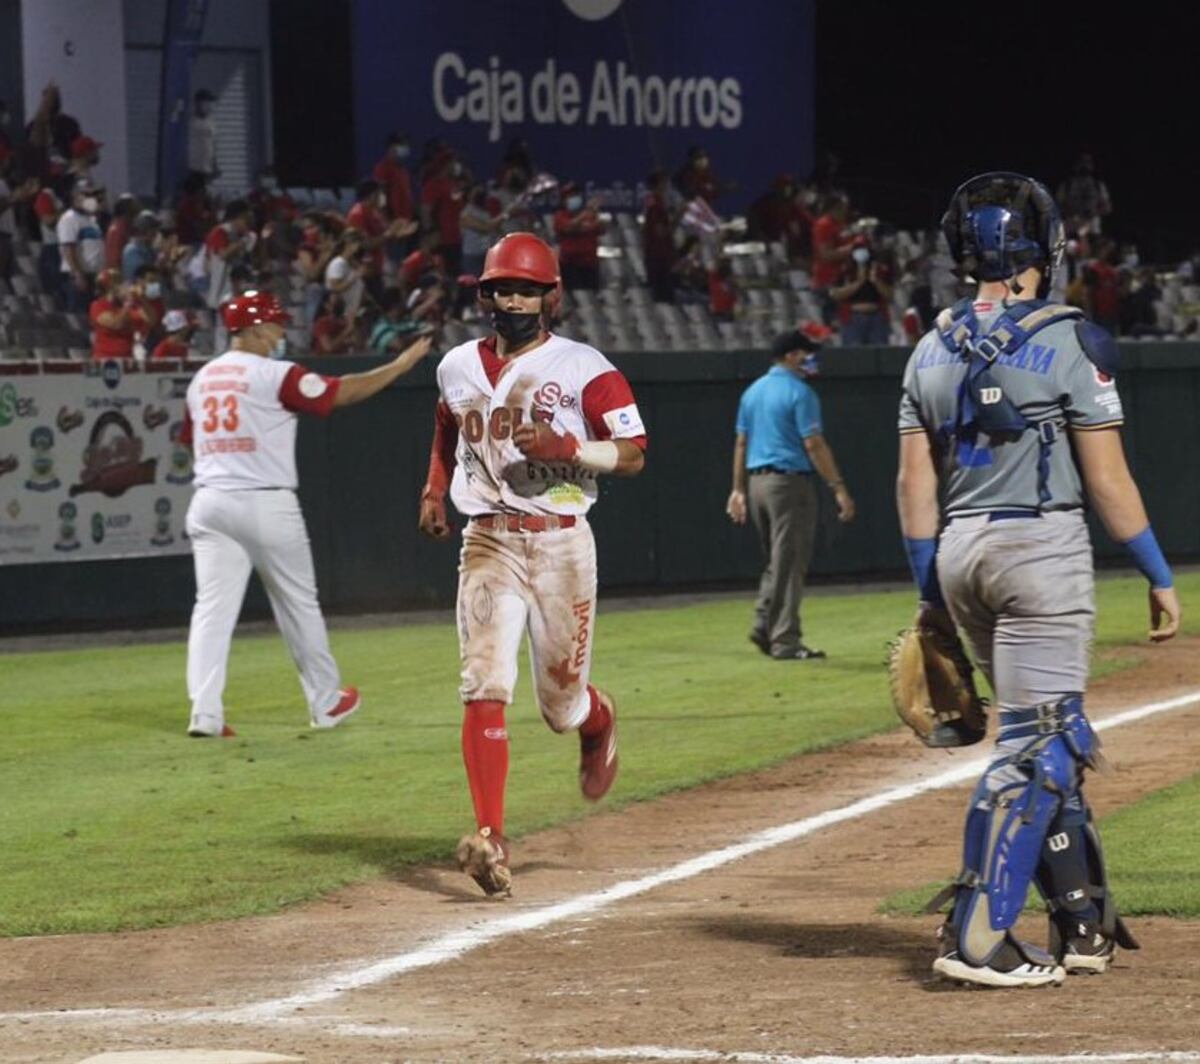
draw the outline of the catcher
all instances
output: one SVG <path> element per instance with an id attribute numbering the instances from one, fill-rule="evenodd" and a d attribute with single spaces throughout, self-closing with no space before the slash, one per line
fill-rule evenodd
<path id="1" fill-rule="evenodd" d="M 1118 351 L 1110 336 L 1074 308 L 1043 302 L 1065 243 L 1054 199 L 1040 183 L 1017 174 L 989 172 L 957 189 L 941 227 L 960 270 L 980 282 L 976 293 L 940 315 L 935 328 L 919 341 L 906 367 L 899 415 L 900 453 L 897 498 L 901 528 L 921 599 L 922 641 L 951 636 L 948 615 L 963 629 L 994 693 L 999 718 L 996 750 L 969 803 L 964 832 L 963 863 L 933 969 L 945 978 L 991 987 L 1031 987 L 1063 982 L 1067 972 L 1105 972 L 1119 945 L 1136 949 L 1107 887 L 1103 855 L 1082 786 L 1085 769 L 1097 766 L 1099 744 L 1083 708 L 1095 612 L 1092 551 L 1083 507 L 1090 502 L 1112 538 L 1125 544 L 1148 581 L 1152 641 L 1174 636 L 1181 615 L 1170 569 L 1159 548 L 1123 453 L 1121 400 L 1115 386 Z M 929 713 L 913 724 L 931 745 L 957 745 L 983 736 L 982 712 L 955 651 L 947 667 L 919 646 L 928 674 L 943 676 L 928 684 Z M 1050 909 L 1050 953 L 1018 940 L 1012 932 L 1033 880 Z M 897 682 L 898 693 L 908 699 L 921 683 Z M 910 665 L 918 653 L 908 647 L 896 655 Z"/>

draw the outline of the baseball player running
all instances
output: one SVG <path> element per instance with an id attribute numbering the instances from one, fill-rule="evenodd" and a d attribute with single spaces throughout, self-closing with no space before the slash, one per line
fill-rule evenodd
<path id="1" fill-rule="evenodd" d="M 189 383 L 183 438 L 193 446 L 196 490 L 187 513 L 186 528 L 192 541 L 197 591 L 188 640 L 187 685 L 192 708 L 188 734 L 196 738 L 234 735 L 225 721 L 223 697 L 230 642 L 252 567 L 257 570 L 299 673 L 313 728 L 334 728 L 362 705 L 356 688 L 342 686 L 319 607 L 309 540 L 295 491 L 297 480 L 294 452 L 298 412 L 327 416 L 335 409 L 366 400 L 407 372 L 429 351 L 430 339 L 419 339 L 392 361 L 369 372 L 328 378 L 284 359 L 288 314 L 271 293 L 249 292 L 223 305 L 222 318 L 232 337 L 232 349 L 204 366 Z"/>
<path id="2" fill-rule="evenodd" d="M 512 699 L 522 634 L 528 631 L 536 699 L 544 720 L 555 732 L 580 732 L 580 787 L 587 800 L 599 800 L 611 787 L 618 767 L 615 707 L 612 698 L 589 683 L 596 603 L 596 556 L 587 514 L 596 497 L 598 474 L 637 475 L 644 465 L 645 430 L 628 382 L 599 351 L 547 331 L 562 293 L 555 252 L 534 234 L 513 232 L 486 253 L 479 298 L 494 325 L 495 335 L 451 349 L 438 366 L 439 397 L 428 478 L 421 495 L 420 529 L 437 540 L 450 536 L 444 497 L 448 488 L 455 508 L 468 518 L 461 552 L 457 612 L 461 654 L 462 748 L 478 831 L 462 838 L 457 850 L 458 863 L 488 895 L 510 893 L 509 845 L 504 835 L 504 803 L 509 754 L 504 708 Z"/>
<path id="3" fill-rule="evenodd" d="M 906 366 L 900 410 L 899 518 L 925 616 L 933 624 L 949 614 L 966 635 L 994 692 L 1000 723 L 995 753 L 971 799 L 965 822 L 963 868 L 950 892 L 954 905 L 943 927 L 935 971 L 950 979 L 1000 988 L 1061 983 L 1068 972 L 1105 972 L 1118 946 L 1136 948 L 1108 890 L 1100 841 L 1081 787 L 1084 769 L 1097 764 L 1099 743 L 1084 714 L 1083 700 L 1094 621 L 1093 559 L 1083 507 L 1090 502 L 1112 537 L 1125 544 L 1148 581 L 1152 641 L 1167 640 L 1177 632 L 1181 607 L 1121 448 L 1122 407 L 1114 381 L 1118 350 L 1109 335 L 1072 308 L 1042 301 L 1063 249 L 1062 228 L 1054 201 L 1042 184 L 1016 173 L 985 173 L 965 183 L 955 193 L 941 225 L 957 264 L 978 282 L 977 294 L 941 314 L 934 329 L 921 339 Z M 1020 941 L 1011 933 L 1032 879 L 1051 908 L 1049 953 Z"/>

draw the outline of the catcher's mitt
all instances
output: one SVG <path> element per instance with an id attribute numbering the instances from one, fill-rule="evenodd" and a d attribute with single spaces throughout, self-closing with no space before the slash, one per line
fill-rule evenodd
<path id="1" fill-rule="evenodd" d="M 916 616 L 913 626 L 902 631 L 890 647 L 888 666 L 892 700 L 897 713 L 925 745 L 939 748 L 971 745 L 981 740 L 986 732 L 986 700 L 977 695 L 972 668 L 951 619 L 944 609 L 923 608 Z"/>

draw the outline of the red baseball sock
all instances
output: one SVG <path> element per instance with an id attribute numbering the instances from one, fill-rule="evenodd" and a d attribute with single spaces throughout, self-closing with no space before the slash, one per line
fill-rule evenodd
<path id="1" fill-rule="evenodd" d="M 611 722 L 611 715 L 608 709 L 601 701 L 594 686 L 588 684 L 588 691 L 590 702 L 590 710 L 589 715 L 579 729 L 582 736 L 590 738 L 600 734 Z"/>
<path id="2" fill-rule="evenodd" d="M 472 701 L 465 704 L 462 734 L 462 749 L 478 827 L 490 826 L 496 834 L 503 834 L 504 801 L 509 762 L 509 745 L 505 722 L 505 703 L 498 701 Z"/>

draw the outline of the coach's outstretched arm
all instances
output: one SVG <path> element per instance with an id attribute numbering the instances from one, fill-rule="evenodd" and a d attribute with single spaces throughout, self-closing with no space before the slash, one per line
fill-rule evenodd
<path id="1" fill-rule="evenodd" d="M 1168 640 L 1178 632 L 1181 611 L 1170 568 L 1162 554 L 1150 525 L 1139 490 L 1128 467 L 1123 449 L 1119 428 L 1113 427 L 1090 430 L 1071 428 L 1071 437 L 1089 498 L 1110 536 L 1127 547 L 1140 570 L 1150 582 L 1149 600 L 1151 620 L 1150 639 L 1157 642 Z"/>
<path id="2" fill-rule="evenodd" d="M 342 376 L 334 402 L 335 407 L 348 406 L 368 399 L 408 372 L 429 352 L 432 341 L 429 336 L 418 339 L 407 347 L 392 361 L 369 371 Z"/>

